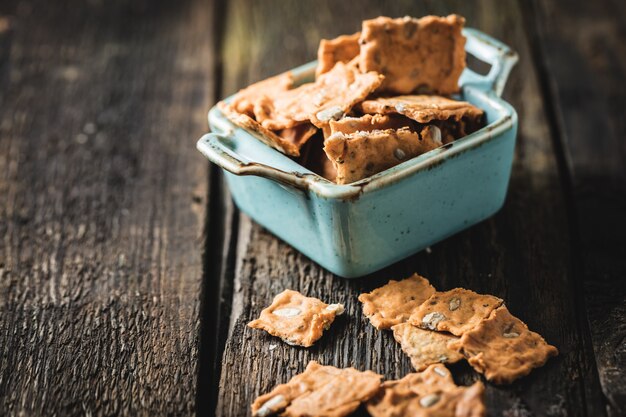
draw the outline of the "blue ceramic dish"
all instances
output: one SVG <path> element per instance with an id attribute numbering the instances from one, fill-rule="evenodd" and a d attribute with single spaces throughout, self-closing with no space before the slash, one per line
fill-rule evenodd
<path id="1" fill-rule="evenodd" d="M 511 170 L 517 127 L 516 111 L 499 97 L 510 71 L 518 56 L 505 45 L 477 30 L 465 29 L 466 52 L 493 66 L 485 77 L 466 68 L 461 78 L 461 97 L 486 111 L 487 126 L 477 132 L 360 181 L 346 185 L 337 185 L 317 175 L 254 137 L 247 131 L 232 124 L 214 107 L 209 113 L 209 122 L 212 133 L 203 136 L 196 146 L 208 159 L 223 168 L 232 197 L 239 208 L 273 233 L 331 272 L 344 277 L 358 277 L 375 271 L 417 252 L 494 214 L 504 203 Z M 316 62 L 291 70 L 301 82 L 313 80 Z"/>

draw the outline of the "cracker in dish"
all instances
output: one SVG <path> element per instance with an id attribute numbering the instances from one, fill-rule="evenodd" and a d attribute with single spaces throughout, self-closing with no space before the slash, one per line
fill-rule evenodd
<path id="1" fill-rule="evenodd" d="M 351 35 L 342 35 L 330 40 L 322 39 L 320 42 L 317 55 L 318 59 L 318 62 L 316 70 L 316 77 L 331 70 L 337 62 L 347 63 L 359 56 L 360 48 L 358 41 L 361 34 L 362 33 L 358 32 Z"/>
<path id="2" fill-rule="evenodd" d="M 454 383 L 449 371 L 442 365 L 431 365 L 422 372 L 418 373 L 410 373 L 400 380 L 388 381 L 383 383 L 381 391 L 367 402 L 367 409 L 371 416 L 377 417 L 484 417 L 486 412 L 483 397 L 484 385 L 479 381 L 468 387 L 458 386 Z"/>
<path id="3" fill-rule="evenodd" d="M 367 100 L 361 103 L 360 107 L 364 113 L 375 114 L 401 114 L 420 123 L 428 123 L 437 120 L 447 120 L 452 119 L 459 122 L 462 118 L 475 119 L 482 119 L 484 111 L 465 101 L 454 100 L 440 96 L 434 95 L 402 95 L 404 96 L 386 97 L 380 97 L 375 99 Z"/>
<path id="4" fill-rule="evenodd" d="M 273 303 L 262 311 L 259 318 L 248 323 L 248 327 L 265 330 L 272 335 L 280 338 L 288 344 L 309 347 L 322 336 L 323 332 L 329 328 L 337 315 L 343 314 L 344 308 L 342 304 L 333 304 L 329 305 L 316 298 L 307 297 L 296 291 L 286 290 L 274 297 Z"/>
<path id="5" fill-rule="evenodd" d="M 456 348 L 450 347 L 450 343 L 459 339 L 457 337 L 447 333 L 425 330 L 407 323 L 402 323 L 393 326 L 392 329 L 395 340 L 400 344 L 403 351 L 408 355 L 415 370 L 420 371 L 433 364 L 442 363 L 456 363 L 464 357 Z"/>
<path id="6" fill-rule="evenodd" d="M 430 283 L 427 279 L 417 274 L 413 275 L 405 279 L 399 281 L 391 280 L 386 284 L 370 292 L 359 295 L 358 299 L 363 305 L 363 312 L 369 319 L 372 325 L 379 330 L 384 329 L 389 329 L 393 326 L 404 322 L 408 320 L 413 310 L 419 306 L 435 292 L 435 288 Z"/>
<path id="7" fill-rule="evenodd" d="M 351 183 L 370 176 L 386 169 L 390 168 L 416 156 L 437 148 L 443 144 L 440 131 L 437 127 L 425 129 L 420 132 L 414 131 L 407 127 L 399 129 L 373 130 L 368 132 L 360 131 L 347 135 L 340 132 L 330 135 L 324 142 L 324 150 L 329 159 L 333 162 L 337 172 L 336 183 L 341 184 Z"/>
<path id="8" fill-rule="evenodd" d="M 291 417 L 317 416 L 324 417 L 343 417 L 355 411 L 361 403 L 368 400 L 379 391 L 382 377 L 370 371 L 361 372 L 353 368 L 338 369 L 332 366 L 323 366 L 312 360 L 304 372 L 294 377 L 287 383 L 276 386 L 272 391 L 257 398 L 251 406 L 253 416 L 264 417 L 283 411 L 280 416 Z"/>
<path id="9" fill-rule="evenodd" d="M 384 77 L 376 72 L 369 72 L 361 73 L 353 66 L 339 62 L 329 71 L 320 75 L 314 83 L 304 84 L 294 89 L 279 94 L 271 100 L 266 100 L 255 109 L 255 119 L 267 129 L 276 130 L 292 127 L 303 122 L 308 121 L 321 128 L 328 124 L 329 120 L 337 120 L 349 112 L 356 104 L 361 102 L 381 84 Z"/>
<path id="10" fill-rule="evenodd" d="M 493 311 L 489 317 L 477 325 L 474 329 L 467 332 L 458 340 L 452 343 L 451 347 L 462 351 L 470 364 L 475 370 L 485 375 L 487 379 L 497 384 L 511 383 L 515 380 L 528 374 L 535 368 L 543 366 L 549 358 L 558 354 L 557 348 L 549 344 L 538 334 L 529 330 L 526 324 L 511 314 L 505 306 L 501 306 Z"/>
<path id="11" fill-rule="evenodd" d="M 359 117 L 345 117 L 338 120 L 329 122 L 329 126 L 330 130 L 329 135 L 338 132 L 346 134 L 351 134 L 361 131 L 363 132 L 375 130 L 400 129 L 400 128 L 412 126 L 411 120 L 404 117 L 396 115 L 370 114 L 366 114 Z"/>
<path id="12" fill-rule="evenodd" d="M 239 91 L 233 98 L 230 104 L 236 112 L 252 116 L 255 104 L 261 99 L 265 97 L 272 97 L 281 92 L 286 91 L 292 88 L 294 81 L 293 76 L 291 72 L 286 72 L 255 83 Z"/>
<path id="13" fill-rule="evenodd" d="M 359 66 L 362 71 L 376 71 L 386 76 L 380 91 L 397 94 L 409 94 L 422 91 L 447 95 L 459 92 L 458 80 L 465 66 L 465 37 L 460 33 L 466 19 L 457 15 L 450 15 L 446 17 L 428 16 L 419 19 L 408 17 L 394 19 L 387 17 L 380 17 L 363 22 L 361 36 L 359 40 L 360 45 Z"/>
<path id="14" fill-rule="evenodd" d="M 254 119 L 246 114 L 236 111 L 233 106 L 224 102 L 219 102 L 218 107 L 223 114 L 233 123 L 251 132 L 257 138 L 266 144 L 288 155 L 295 156 L 299 156 L 301 147 L 318 131 L 312 124 L 306 122 L 296 126 L 276 131 L 269 130 L 264 127 Z"/>

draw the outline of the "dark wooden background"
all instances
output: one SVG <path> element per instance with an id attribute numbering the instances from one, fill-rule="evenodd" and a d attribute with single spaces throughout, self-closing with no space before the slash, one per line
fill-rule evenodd
<path id="1" fill-rule="evenodd" d="M 410 371 L 410 364 L 388 332 L 375 332 L 360 313 L 357 294 L 416 271 L 428 277 L 441 289 L 461 286 L 503 297 L 511 310 L 560 349 L 561 355 L 527 377 L 504 388 L 488 385 L 486 399 L 490 416 L 626 416 L 626 53 L 626 3 L 616 0 L 535 0 L 340 2 L 306 0 L 162 1 L 132 0 L 43 1 L 1 0 L 0 5 L 0 415 L 246 415 L 252 398 L 301 371 L 311 358 L 332 365 L 371 369 L 393 379 Z M 465 14 L 468 26 L 479 28 L 512 46 L 521 56 L 503 95 L 519 111 L 520 127 L 510 188 L 505 207 L 494 217 L 385 270 L 360 280 L 345 280 L 328 273 L 239 213 L 232 205 L 217 168 L 210 166 L 195 149 L 195 141 L 207 129 L 205 113 L 217 99 L 260 79 L 314 59 L 319 38 L 357 31 L 361 20 L 383 14 L 394 16 L 452 13 Z M 309 350 L 291 347 L 244 325 L 284 287 L 347 305 L 347 313 L 318 344 Z M 466 364 L 452 367 L 459 382 L 466 383 L 478 378 Z"/>

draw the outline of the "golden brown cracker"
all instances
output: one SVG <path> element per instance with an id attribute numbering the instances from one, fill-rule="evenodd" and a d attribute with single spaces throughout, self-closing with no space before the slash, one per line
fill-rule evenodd
<path id="1" fill-rule="evenodd" d="M 461 32 L 465 19 L 456 15 L 450 15 L 446 17 L 428 16 L 418 19 L 407 17 L 394 19 L 387 17 L 380 17 L 363 22 L 361 36 L 359 40 L 360 45 L 359 66 L 362 71 L 375 71 L 386 75 L 380 91 L 399 94 L 408 94 L 423 90 L 433 93 L 448 95 L 459 91 L 458 80 L 465 66 L 465 38 Z"/>
<path id="2" fill-rule="evenodd" d="M 413 275 L 405 279 L 399 281 L 391 280 L 386 284 L 368 293 L 363 293 L 358 298 L 363 305 L 363 312 L 369 319 L 373 326 L 379 329 L 388 329 L 395 325 L 405 322 L 410 316 L 414 309 L 418 307 L 436 291 L 427 279 L 417 274 Z"/>
<path id="3" fill-rule="evenodd" d="M 529 330 L 526 324 L 511 314 L 505 306 L 501 306 L 492 312 L 490 316 L 472 330 L 465 333 L 459 340 L 452 343 L 451 347 L 461 350 L 467 358 L 469 363 L 477 371 L 484 374 L 487 379 L 498 384 L 510 383 L 517 379 L 530 373 L 532 369 L 543 366 L 549 358 L 558 354 L 557 348 L 548 344 L 540 335 Z"/>
<path id="4" fill-rule="evenodd" d="M 484 386 L 480 381 L 468 387 L 456 386 L 448 370 L 442 365 L 431 365 L 422 372 L 418 373 L 411 373 L 399 380 L 385 382 L 378 394 L 368 401 L 367 409 L 371 416 L 376 417 L 484 417 L 486 411 L 483 398 Z"/>
<path id="5" fill-rule="evenodd" d="M 430 330 L 446 331 L 458 336 L 472 329 L 484 319 L 488 317 L 491 312 L 503 303 L 502 299 L 489 295 L 484 295 L 462 288 L 457 288 L 446 292 L 436 292 L 417 309 L 409 319 L 410 324 Z"/>
<path id="6" fill-rule="evenodd" d="M 473 119 L 481 119 L 484 113 L 481 109 L 465 101 L 454 100 L 439 96 L 433 95 L 404 95 L 406 96 L 382 97 L 365 101 L 360 104 L 360 108 L 364 113 L 373 114 L 400 114 L 405 116 L 420 123 L 428 123 L 438 120 L 450 120 L 459 121 L 463 118 Z"/>
<path id="7" fill-rule="evenodd" d="M 265 97 L 273 97 L 279 92 L 288 90 L 293 86 L 294 80 L 293 76 L 291 72 L 286 72 L 253 84 L 241 90 L 235 95 L 230 103 L 233 109 L 239 113 L 246 114 L 252 117 L 254 107 L 258 100 Z"/>
<path id="8" fill-rule="evenodd" d="M 407 323 L 401 323 L 392 327 L 395 340 L 401 345 L 403 351 L 410 357 L 412 365 L 417 371 L 421 371 L 431 364 L 442 363 L 454 363 L 464 358 L 459 352 L 448 345 L 458 339 L 458 337 L 445 333 L 425 330 Z"/>
<path id="9" fill-rule="evenodd" d="M 299 156 L 301 148 L 307 140 L 315 134 L 317 130 L 312 124 L 306 123 L 278 131 L 272 131 L 265 128 L 255 120 L 246 114 L 237 112 L 232 106 L 224 102 L 219 102 L 218 107 L 223 114 L 233 123 L 247 130 L 264 143 L 288 155 L 295 156 Z"/>
<path id="10" fill-rule="evenodd" d="M 265 330 L 272 335 L 280 338 L 288 344 L 309 347 L 322 336 L 324 330 L 328 329 L 336 316 L 343 313 L 344 307 L 340 304 L 333 304 L 329 305 L 316 298 L 307 297 L 296 291 L 286 290 L 275 296 L 271 305 L 262 311 L 259 318 L 248 323 L 248 327 Z"/>
<path id="11" fill-rule="evenodd" d="M 340 184 L 351 183 L 370 176 L 443 145 L 441 141 L 435 141 L 435 136 L 423 135 L 408 128 L 400 129 L 375 130 L 368 132 L 357 132 L 347 135 L 340 132 L 331 135 L 324 141 L 324 150 L 329 158 L 334 164 L 337 171 L 336 182 Z"/>
<path id="12" fill-rule="evenodd" d="M 331 120 L 337 120 L 350 111 L 354 105 L 362 101 L 380 85 L 384 77 L 378 73 L 372 72 L 362 73 L 352 66 L 339 62 L 330 71 L 320 75 L 314 83 L 304 84 L 297 88 L 283 92 L 271 100 L 265 100 L 261 109 L 255 109 L 255 115 L 258 121 L 267 129 L 278 130 L 294 126 L 303 122 L 308 121 L 321 128 Z"/>
<path id="13" fill-rule="evenodd" d="M 319 416 L 324 417 L 340 417 L 348 415 L 358 408 L 361 403 L 367 400 L 377 393 L 380 388 L 382 376 L 369 371 L 362 372 L 351 368 L 340 369 L 330 366 L 323 366 L 312 360 L 304 372 L 292 378 L 288 383 L 279 385 L 270 392 L 257 398 L 251 406 L 253 416 L 263 417 L 283 411 L 282 416 L 291 417 Z"/>
<path id="14" fill-rule="evenodd" d="M 316 77 L 331 70 L 337 62 L 347 63 L 351 61 L 359 55 L 360 49 L 358 41 L 361 34 L 358 32 L 351 35 L 342 35 L 331 40 L 321 39 L 317 54 L 318 60 L 318 64 L 316 70 Z"/>
<path id="15" fill-rule="evenodd" d="M 338 132 L 346 134 L 350 134 L 361 131 L 383 130 L 390 129 L 398 129 L 412 125 L 411 124 L 411 120 L 402 116 L 375 114 L 367 114 L 359 117 L 344 117 L 336 121 L 330 121 L 329 124 L 330 130 L 329 135 Z"/>

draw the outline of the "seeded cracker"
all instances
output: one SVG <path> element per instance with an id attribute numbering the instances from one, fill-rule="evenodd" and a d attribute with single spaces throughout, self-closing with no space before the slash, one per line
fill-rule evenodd
<path id="1" fill-rule="evenodd" d="M 385 80 L 380 91 L 398 94 L 408 94 L 418 91 L 422 91 L 448 95 L 459 91 L 458 80 L 465 66 L 465 38 L 461 32 L 465 19 L 455 14 L 445 17 L 428 16 L 418 19 L 408 17 L 395 19 L 381 17 L 364 21 L 362 27 L 360 55 L 359 65 L 362 71 L 376 71 L 385 75 Z"/>
<path id="2" fill-rule="evenodd" d="M 458 336 L 473 329 L 495 309 L 503 303 L 502 299 L 489 295 L 482 295 L 463 288 L 457 288 L 446 292 L 437 292 L 424 302 L 410 318 L 409 323 L 429 330 L 446 331 Z"/>
<path id="3" fill-rule="evenodd" d="M 351 110 L 353 106 L 362 101 L 380 85 L 384 77 L 376 72 L 361 73 L 357 68 L 351 65 L 338 62 L 330 71 L 319 76 L 315 82 L 302 85 L 294 89 L 283 92 L 271 100 L 265 100 L 262 106 L 255 107 L 255 117 L 266 129 L 277 130 L 291 127 L 309 121 L 318 127 L 323 128 L 331 120 L 337 120 Z"/>
<path id="4" fill-rule="evenodd" d="M 287 383 L 276 386 L 270 393 L 258 397 L 252 405 L 252 412 L 254 416 L 263 417 L 285 410 L 280 416 L 293 417 L 317 416 L 324 417 L 340 417 L 348 415 L 358 408 L 361 403 L 368 400 L 379 390 L 382 377 L 370 371 L 361 372 L 351 368 L 340 369 L 330 366 L 323 366 L 312 360 L 304 372 L 294 377 Z"/>
<path id="5" fill-rule="evenodd" d="M 407 160 L 436 148 L 442 145 L 440 130 L 435 127 L 416 132 L 407 127 L 395 130 L 393 129 L 365 131 L 359 131 L 348 135 L 338 132 L 329 136 L 324 143 L 324 151 L 335 166 L 337 173 L 336 180 L 337 184 L 347 184 L 370 176 L 399 164 Z"/>
<path id="6" fill-rule="evenodd" d="M 401 116 L 376 114 L 375 115 L 367 114 L 360 117 L 345 117 L 336 121 L 330 121 L 329 125 L 331 134 L 339 132 L 346 134 L 350 134 L 362 131 L 367 131 L 393 129 L 401 129 L 399 128 L 410 126 L 412 121 L 409 119 Z"/>
<path id="7" fill-rule="evenodd" d="M 351 35 L 343 35 L 331 40 L 321 39 L 318 51 L 318 65 L 316 69 L 316 77 L 331 70 L 337 62 L 349 63 L 349 62 L 359 55 L 360 49 L 358 41 L 361 34 L 358 32 Z"/>
<path id="8" fill-rule="evenodd" d="M 239 91 L 234 97 L 230 104 L 234 108 L 236 112 L 252 116 L 255 103 L 260 99 L 264 97 L 272 97 L 279 92 L 289 90 L 293 85 L 294 80 L 291 72 L 286 72 L 284 73 L 264 80 L 251 85 L 246 88 Z"/>
<path id="9" fill-rule="evenodd" d="M 479 381 L 468 387 L 456 386 L 448 370 L 443 365 L 432 365 L 420 373 L 411 373 L 399 380 L 385 382 L 381 391 L 367 403 L 367 409 L 371 416 L 376 417 L 484 417 L 486 412 L 483 400 L 484 385 Z"/>
<path id="10" fill-rule="evenodd" d="M 227 118 L 233 123 L 249 131 L 261 141 L 285 154 L 293 156 L 299 156 L 301 147 L 316 133 L 317 129 L 309 123 L 304 123 L 300 125 L 275 132 L 265 128 L 252 118 L 245 114 L 242 114 L 234 110 L 232 106 L 224 102 L 219 102 L 218 107 Z"/>
<path id="11" fill-rule="evenodd" d="M 329 328 L 337 315 L 341 315 L 344 311 L 343 304 L 333 304 L 329 305 L 315 298 L 305 296 L 296 291 L 286 290 L 275 297 L 271 305 L 263 310 L 259 318 L 248 323 L 248 327 L 264 330 L 274 336 L 279 337 L 288 344 L 309 347 L 322 336 L 323 331 Z"/>
<path id="12" fill-rule="evenodd" d="M 437 120 L 450 120 L 459 121 L 463 118 L 480 121 L 483 118 L 484 111 L 467 102 L 449 99 L 444 97 L 433 95 L 407 95 L 385 98 L 383 97 L 371 100 L 364 101 L 360 106 L 364 113 L 377 114 L 401 114 L 420 123 L 428 123 Z"/>
<path id="13" fill-rule="evenodd" d="M 427 279 L 417 274 L 413 275 L 400 281 L 391 280 L 386 284 L 368 293 L 361 294 L 358 299 L 363 305 L 363 312 L 369 319 L 372 325 L 378 329 L 389 329 L 393 326 L 405 322 L 410 316 L 412 311 L 420 305 L 436 291 Z"/>
<path id="14" fill-rule="evenodd" d="M 549 358 L 558 354 L 558 350 L 549 344 L 538 334 L 529 330 L 526 324 L 511 314 L 505 306 L 502 306 L 492 312 L 489 318 L 483 321 L 474 329 L 466 333 L 450 347 L 462 350 L 471 366 L 477 371 L 484 374 L 487 379 L 498 384 L 511 383 L 516 379 L 526 375 L 533 369 L 544 365 Z"/>
<path id="15" fill-rule="evenodd" d="M 403 351 L 410 357 L 412 365 L 417 371 L 421 371 L 431 364 L 442 363 L 454 363 L 464 358 L 459 352 L 448 345 L 458 339 L 457 337 L 446 333 L 425 330 L 407 323 L 401 323 L 392 327 L 395 340 L 401 345 Z"/>

